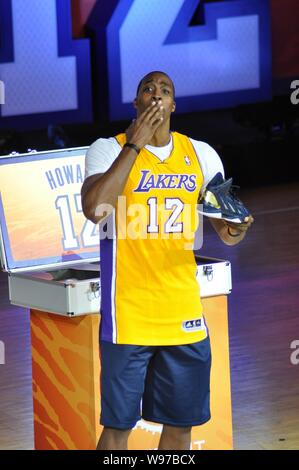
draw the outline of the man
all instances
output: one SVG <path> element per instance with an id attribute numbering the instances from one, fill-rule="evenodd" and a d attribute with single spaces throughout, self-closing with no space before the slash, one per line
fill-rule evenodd
<path id="1" fill-rule="evenodd" d="M 100 331 L 102 424 L 104 428 L 97 448 L 104 450 L 126 449 L 129 433 L 140 418 L 164 424 L 158 449 L 190 449 L 191 426 L 202 424 L 210 419 L 209 400 L 209 382 L 211 358 L 209 338 L 202 312 L 193 251 L 187 248 L 185 230 L 193 235 L 196 229 L 196 206 L 199 194 L 216 173 L 223 173 L 223 166 L 217 154 L 209 145 L 170 131 L 170 116 L 175 111 L 174 86 L 168 75 L 162 72 L 151 72 L 140 81 L 134 103 L 138 115 L 125 133 L 109 139 L 99 139 L 89 149 L 86 159 L 86 178 L 82 188 L 82 203 L 85 216 L 95 223 L 112 219 L 115 236 L 100 241 L 101 271 L 101 324 Z M 210 220 L 220 237 L 228 246 L 241 242 L 253 220 L 250 215 L 245 223 L 235 224 L 220 219 Z M 118 196 L 125 198 L 127 211 L 125 217 L 117 211 L 122 203 Z M 136 207 L 144 209 L 135 226 Z M 197 320 L 191 330 L 185 326 L 189 320 Z"/>

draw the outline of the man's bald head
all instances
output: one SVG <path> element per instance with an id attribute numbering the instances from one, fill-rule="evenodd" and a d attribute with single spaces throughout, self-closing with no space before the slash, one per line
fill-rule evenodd
<path id="1" fill-rule="evenodd" d="M 175 90 L 173 82 L 169 76 L 165 72 L 161 71 L 152 71 L 144 76 L 140 81 L 137 88 L 137 92 L 136 96 L 138 96 L 138 94 L 142 85 L 146 83 L 148 81 L 150 81 L 151 77 L 158 74 L 161 75 L 165 76 L 165 77 L 167 81 L 171 86 L 173 93 L 173 97 L 175 97 Z"/>

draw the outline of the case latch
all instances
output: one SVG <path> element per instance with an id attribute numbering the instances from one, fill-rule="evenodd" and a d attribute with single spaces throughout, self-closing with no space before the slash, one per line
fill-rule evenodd
<path id="1" fill-rule="evenodd" d="M 211 265 L 206 265 L 208 266 L 203 266 L 203 272 L 206 277 L 207 275 L 207 280 L 210 281 L 212 281 L 213 277 L 213 266 Z"/>
<path id="2" fill-rule="evenodd" d="M 91 282 L 90 285 L 90 289 L 93 294 L 95 298 L 99 298 L 100 296 L 100 286 L 99 282 Z"/>

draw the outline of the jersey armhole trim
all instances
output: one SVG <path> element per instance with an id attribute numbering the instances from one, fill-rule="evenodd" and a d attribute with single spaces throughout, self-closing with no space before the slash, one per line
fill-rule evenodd
<path id="1" fill-rule="evenodd" d="M 187 137 L 192 147 L 197 158 L 198 163 L 200 170 L 202 174 L 203 180 L 203 184 L 204 183 L 205 177 L 200 161 L 199 157 L 193 144 L 190 138 L 188 137 Z M 202 183 L 202 187 L 201 187 L 199 192 L 201 195 L 201 191 L 203 186 L 203 185 Z"/>

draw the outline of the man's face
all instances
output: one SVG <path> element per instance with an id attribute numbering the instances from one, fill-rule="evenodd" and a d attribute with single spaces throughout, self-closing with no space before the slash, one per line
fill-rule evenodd
<path id="1" fill-rule="evenodd" d="M 139 91 L 137 96 L 134 102 L 134 106 L 137 110 L 137 116 L 139 116 L 147 107 L 151 105 L 152 101 L 158 101 L 162 104 L 164 109 L 163 114 L 166 119 L 170 117 L 171 113 L 175 111 L 174 93 L 174 89 L 173 84 L 169 77 L 161 73 L 153 73 L 145 76 L 141 83 Z"/>

